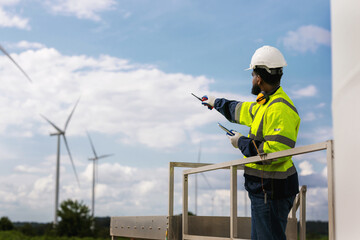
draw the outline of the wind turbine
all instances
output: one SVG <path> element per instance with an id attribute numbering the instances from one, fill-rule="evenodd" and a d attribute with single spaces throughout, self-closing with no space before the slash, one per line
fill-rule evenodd
<path id="1" fill-rule="evenodd" d="M 99 159 L 108 157 L 114 155 L 112 154 L 107 154 L 98 156 L 96 152 L 92 141 L 90 136 L 88 132 L 87 133 L 91 146 L 94 156 L 94 157 L 88 159 L 91 161 L 93 161 L 93 172 L 92 189 L 92 218 L 94 219 L 95 201 L 95 175 L 98 176 L 95 174 L 97 167 L 98 161 Z M 95 166 L 96 164 L 96 168 Z"/>
<path id="2" fill-rule="evenodd" d="M 58 131 L 55 133 L 51 133 L 50 136 L 57 136 L 57 152 L 56 173 L 56 177 L 55 204 L 55 210 L 54 225 L 56 226 L 58 223 L 58 217 L 57 213 L 59 202 L 59 179 L 60 171 L 59 167 L 60 163 L 60 139 L 62 135 L 68 154 L 71 161 L 73 170 L 78 184 L 80 186 L 79 180 L 77 174 L 75 167 L 67 141 L 66 136 L 65 138 L 66 130 L 67 128 L 70 120 L 80 99 L 81 98 L 79 98 L 76 103 L 65 124 L 64 130 L 62 130 L 58 127 L 52 122 L 44 116 L 40 115 Z"/>
<path id="3" fill-rule="evenodd" d="M 32 82 L 32 80 L 30 78 L 22 68 L 17 63 L 4 48 L 0 45 L 0 50 L 12 61 L 25 76 L 29 81 L 31 84 Z"/>
<path id="4" fill-rule="evenodd" d="M 195 215 L 197 215 L 197 205 L 198 191 L 198 182 L 197 175 L 199 174 L 195 174 Z M 201 173 L 201 174 L 211 190 L 214 191 L 214 190 L 207 178 L 205 174 L 203 173 Z M 198 155 L 198 163 L 200 163 L 201 155 L 201 142 L 200 145 Z M 214 197 L 212 197 L 212 216 L 214 213 Z"/>

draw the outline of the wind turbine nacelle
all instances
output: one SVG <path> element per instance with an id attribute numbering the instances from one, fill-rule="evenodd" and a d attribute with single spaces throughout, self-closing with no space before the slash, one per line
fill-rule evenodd
<path id="1" fill-rule="evenodd" d="M 50 133 L 50 136 L 60 135 L 65 134 L 63 132 L 60 132 L 56 133 Z"/>

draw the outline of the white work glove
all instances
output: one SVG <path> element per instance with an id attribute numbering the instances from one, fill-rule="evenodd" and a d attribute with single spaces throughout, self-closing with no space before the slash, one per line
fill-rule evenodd
<path id="1" fill-rule="evenodd" d="M 202 103 L 203 105 L 208 107 L 208 109 L 212 110 L 214 106 L 214 103 L 216 99 L 214 96 L 208 96 L 206 95 L 202 97 Z"/>
<path id="2" fill-rule="evenodd" d="M 230 140 L 230 141 L 234 148 L 238 148 L 238 141 L 241 136 L 243 136 L 242 134 L 233 130 L 229 130 L 235 135 L 231 135 L 227 133 L 227 135 Z"/>

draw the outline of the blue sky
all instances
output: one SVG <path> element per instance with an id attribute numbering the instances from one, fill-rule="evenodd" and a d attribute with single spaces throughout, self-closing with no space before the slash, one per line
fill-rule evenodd
<path id="1" fill-rule="evenodd" d="M 91 192 L 91 165 L 88 159 L 92 153 L 85 131 L 90 132 L 98 154 L 115 153 L 112 157 L 100 160 L 98 170 L 96 216 L 163 215 L 167 214 L 167 168 L 170 161 L 196 162 L 201 145 L 201 161 L 215 163 L 242 158 L 241 153 L 232 147 L 225 135 L 217 126 L 218 121 L 245 134 L 249 130 L 245 127 L 229 123 L 215 111 L 207 111 L 190 93 L 250 101 L 255 100 L 251 93 L 251 72 L 245 71 L 255 50 L 264 45 L 273 45 L 282 51 L 289 65 L 284 70 L 282 85 L 297 107 L 302 120 L 297 147 L 332 139 L 331 98 L 331 86 L 330 11 L 329 0 L 308 0 L 300 2 L 279 0 L 265 1 L 155 1 L 141 0 L 133 1 L 95 0 L 69 1 L 50 0 L 42 1 L 0 0 L 0 43 L 34 80 L 32 85 L 4 55 L 0 55 L 0 92 L 2 117 L 0 121 L 0 216 L 9 216 L 12 221 L 35 221 L 48 222 L 53 220 L 56 138 L 48 136 L 54 129 L 39 116 L 44 115 L 62 128 L 77 99 L 82 96 L 68 128 L 67 135 L 82 187 L 77 187 L 67 153 L 62 150 L 60 201 L 69 198 L 81 200 L 90 206 Z M 326 162 L 324 153 L 317 153 L 294 158 L 300 177 L 300 183 L 308 185 L 308 220 L 327 220 Z M 227 172 L 206 173 L 209 184 L 199 175 L 199 215 L 225 215 L 229 213 L 229 176 Z M 181 211 L 181 171 L 177 170 L 175 213 Z M 243 197 L 239 197 L 239 215 L 245 214 Z M 242 177 L 239 173 L 239 196 L 243 195 Z M 193 200 L 194 196 L 190 195 L 190 211 Z"/>

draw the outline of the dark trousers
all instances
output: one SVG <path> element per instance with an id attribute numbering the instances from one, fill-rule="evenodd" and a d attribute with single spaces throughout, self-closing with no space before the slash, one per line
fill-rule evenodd
<path id="1" fill-rule="evenodd" d="M 263 198 L 256 197 L 249 192 L 249 197 L 251 201 L 251 216 L 252 220 L 251 233 L 251 240 L 286 240 L 285 232 L 286 228 L 288 215 L 293 205 L 294 200 L 295 196 L 290 197 L 282 199 L 267 199 L 267 203 L 265 203 Z"/>

